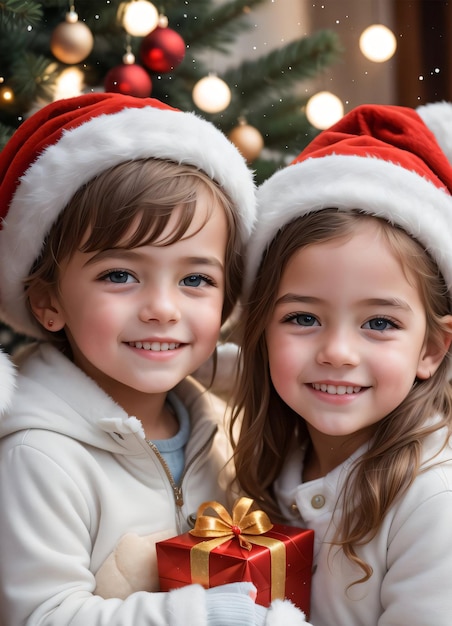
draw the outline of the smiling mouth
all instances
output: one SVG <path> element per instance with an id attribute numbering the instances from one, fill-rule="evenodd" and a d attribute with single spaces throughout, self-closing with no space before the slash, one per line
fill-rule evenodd
<path id="1" fill-rule="evenodd" d="M 325 392 L 332 395 L 349 395 L 359 393 L 363 387 L 357 386 L 336 385 L 312 383 L 311 386 L 316 390 L 320 391 Z"/>
<path id="2" fill-rule="evenodd" d="M 135 348 L 140 349 L 159 352 L 160 351 L 165 351 L 177 349 L 182 344 L 171 342 L 145 342 L 138 341 L 134 342 L 128 342 L 128 345 Z"/>

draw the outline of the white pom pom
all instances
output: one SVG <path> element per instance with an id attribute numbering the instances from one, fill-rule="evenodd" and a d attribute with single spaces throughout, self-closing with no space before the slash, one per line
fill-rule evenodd
<path id="1" fill-rule="evenodd" d="M 418 107 L 416 111 L 426 125 L 434 135 L 439 145 L 452 165 L 452 103 L 443 101 L 429 104 Z"/>
<path id="2" fill-rule="evenodd" d="M 11 400 L 15 384 L 15 370 L 12 363 L 6 354 L 0 351 L 0 413 L 8 407 Z"/>

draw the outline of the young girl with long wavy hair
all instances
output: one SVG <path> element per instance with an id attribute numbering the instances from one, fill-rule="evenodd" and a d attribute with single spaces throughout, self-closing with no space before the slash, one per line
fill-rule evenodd
<path id="1" fill-rule="evenodd" d="M 448 626 L 452 613 L 452 600 L 449 590 L 452 573 L 452 445 L 452 395 L 449 351 L 452 339 L 452 170 L 447 157 L 447 128 L 452 123 L 452 107 L 444 103 L 414 109 L 366 105 L 352 111 L 333 127 L 321 133 L 293 163 L 264 183 L 258 193 L 258 220 L 249 246 L 239 391 L 232 429 L 236 436 L 235 461 L 239 486 L 275 519 L 315 530 L 311 622 L 316 626 L 392 625 L 397 624 Z"/>

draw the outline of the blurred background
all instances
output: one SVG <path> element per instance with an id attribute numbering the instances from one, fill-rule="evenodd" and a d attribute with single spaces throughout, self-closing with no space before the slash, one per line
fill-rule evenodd
<path id="1" fill-rule="evenodd" d="M 0 150 L 25 118 L 50 101 L 93 91 L 111 91 L 142 97 L 155 97 L 183 110 L 192 110 L 210 120 L 229 136 L 255 171 L 258 184 L 262 182 L 277 169 L 288 163 L 322 129 L 331 125 L 352 108 L 362 103 L 381 103 L 413 107 L 439 100 L 452 100 L 451 54 L 452 2 L 441 0 L 148 0 L 25 0 L 3 0 L 0 4 Z M 17 339 L 0 325 L 0 344 L 12 351 Z"/>
<path id="2" fill-rule="evenodd" d="M 0 3 L 0 149 L 24 118 L 48 101 L 92 90 L 112 91 L 160 98 L 179 108 L 196 110 L 228 133 L 255 168 L 261 181 L 304 146 L 317 132 L 360 103 L 398 104 L 414 107 L 427 102 L 451 98 L 451 54 L 452 2 L 441 0 L 165 0 L 153 3 L 149 0 L 48 0 L 42 1 L 5 0 Z M 249 126 L 260 132 L 253 135 Z"/>

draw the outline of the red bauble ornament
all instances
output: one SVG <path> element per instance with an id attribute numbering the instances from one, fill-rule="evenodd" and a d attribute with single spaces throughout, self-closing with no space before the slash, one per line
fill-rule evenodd
<path id="1" fill-rule="evenodd" d="M 140 53 L 143 64 L 150 70 L 157 73 L 166 73 L 175 69 L 182 61 L 185 55 L 186 48 L 185 43 L 181 36 L 175 31 L 170 28 L 158 26 L 150 33 L 141 40 Z"/>
<path id="2" fill-rule="evenodd" d="M 111 68 L 106 75 L 104 81 L 104 85 L 105 91 L 130 95 L 137 97 L 149 97 L 152 89 L 152 82 L 150 77 L 144 68 L 136 64 L 123 64 Z"/>

